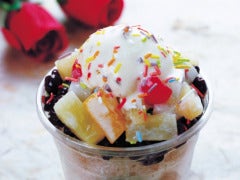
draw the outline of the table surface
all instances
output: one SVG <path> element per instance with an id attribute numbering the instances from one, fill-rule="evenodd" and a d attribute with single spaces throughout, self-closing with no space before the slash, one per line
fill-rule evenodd
<path id="1" fill-rule="evenodd" d="M 200 134 L 193 159 L 192 168 L 192 175 L 190 179 L 203 180 L 223 179 L 234 180 L 240 178 L 240 109 L 240 97 L 239 93 L 240 89 L 240 78 L 239 74 L 240 58 L 240 13 L 239 9 L 240 5 L 240 1 L 236 0 L 203 0 L 199 1 L 183 0 L 170 0 L 166 1 L 152 0 L 125 0 L 125 7 L 122 16 L 116 24 L 122 23 L 135 25 L 140 24 L 144 27 L 161 36 L 170 46 L 186 53 L 193 58 L 199 60 L 200 65 L 211 81 L 214 92 L 214 106 L 212 115 L 209 121 Z M 44 63 L 36 62 L 28 58 L 21 53 L 14 50 L 9 47 L 0 33 L 0 87 L 1 91 L 0 102 L 0 179 L 63 179 L 62 169 L 57 155 L 57 151 L 50 135 L 41 125 L 37 116 L 35 105 L 36 91 L 40 81 L 45 73 L 53 66 L 54 60 Z M 66 52 L 71 51 L 76 47 L 80 47 L 83 42 L 94 30 L 70 23 L 65 23 L 70 41 L 70 45 Z M 65 19 L 61 11 L 57 6 L 54 0 L 43 0 L 42 3 L 58 20 Z"/>

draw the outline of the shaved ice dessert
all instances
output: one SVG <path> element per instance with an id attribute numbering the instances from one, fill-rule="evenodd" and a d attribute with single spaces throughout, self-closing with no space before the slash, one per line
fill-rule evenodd
<path id="1" fill-rule="evenodd" d="M 114 179 L 185 179 L 189 171 L 194 147 L 200 130 L 209 118 L 211 107 L 211 98 L 209 91 L 209 85 L 200 73 L 198 63 L 187 58 L 181 53 L 166 46 L 162 40 L 157 38 L 147 30 L 139 26 L 116 25 L 100 29 L 93 33 L 80 48 L 57 60 L 53 69 L 46 75 L 39 88 L 37 100 L 39 116 L 43 124 L 55 138 L 62 163 L 66 179 Z"/>

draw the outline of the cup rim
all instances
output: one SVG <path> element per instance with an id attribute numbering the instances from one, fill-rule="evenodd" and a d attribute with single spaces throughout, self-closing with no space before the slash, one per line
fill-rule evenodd
<path id="1" fill-rule="evenodd" d="M 45 113 L 43 107 L 42 99 L 42 95 L 44 91 L 44 81 L 46 76 L 50 74 L 55 67 L 54 67 L 45 75 L 40 84 L 37 91 L 36 102 L 37 108 L 37 112 L 40 120 L 42 124 L 53 137 L 64 144 L 78 151 L 81 151 L 88 154 L 92 154 L 106 156 L 122 157 L 137 156 L 149 154 L 166 151 L 173 148 L 185 143 L 189 139 L 200 131 L 206 123 L 210 117 L 213 107 L 213 94 L 211 86 L 209 80 L 201 74 L 205 81 L 208 89 L 204 99 L 206 105 L 204 108 L 204 112 L 200 119 L 189 129 L 181 134 L 169 140 L 164 141 L 148 145 L 136 147 L 109 147 L 89 144 L 85 142 L 72 137 L 66 134 L 57 128 L 50 122 Z"/>

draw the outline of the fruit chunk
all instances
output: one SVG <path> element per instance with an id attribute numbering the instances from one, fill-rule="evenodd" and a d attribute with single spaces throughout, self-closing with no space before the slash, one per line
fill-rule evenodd
<path id="1" fill-rule="evenodd" d="M 83 103 L 85 107 L 90 115 L 99 125 L 103 130 L 106 136 L 110 143 L 114 143 L 118 138 L 125 130 L 125 119 L 120 109 L 117 108 L 118 104 L 117 99 L 113 97 L 105 92 L 101 90 L 97 93 L 94 93 L 87 98 Z"/>
<path id="2" fill-rule="evenodd" d="M 55 63 L 56 66 L 62 79 L 65 79 L 65 77 L 71 77 L 72 73 L 72 67 L 76 59 L 77 55 L 75 52 L 74 52 L 69 55 L 60 59 L 58 59 Z"/>
<path id="3" fill-rule="evenodd" d="M 167 102 L 167 101 L 170 97 L 172 93 L 172 90 L 165 84 L 156 76 L 151 76 L 142 82 L 140 89 L 142 92 L 146 94 L 146 96 L 144 96 L 144 100 L 146 104 L 150 105 L 157 104 L 162 104 Z"/>
<path id="4" fill-rule="evenodd" d="M 71 82 L 69 89 L 69 91 L 73 91 L 78 97 L 83 103 L 85 99 L 91 94 L 92 90 L 86 86 L 83 82 L 79 81 L 81 82 L 77 81 L 79 82 Z"/>
<path id="5" fill-rule="evenodd" d="M 196 91 L 189 86 L 190 85 L 185 84 L 182 88 L 180 95 L 180 100 L 178 104 L 176 106 L 176 111 L 179 116 L 182 116 L 189 120 L 191 120 L 202 114 L 203 110 L 203 105 L 202 105 L 200 97 L 197 95 Z"/>
<path id="6" fill-rule="evenodd" d="M 82 140 L 87 142 L 90 143 L 95 144 L 97 143 L 105 137 L 103 130 L 99 126 L 91 117 L 88 113 L 83 105 L 83 104 L 75 94 L 71 91 L 70 91 L 65 95 L 54 105 L 54 109 L 58 117 L 74 134 Z"/>
<path id="7" fill-rule="evenodd" d="M 164 112 L 166 113 L 151 115 L 147 115 L 147 116 L 146 120 L 142 121 L 143 120 L 137 121 L 133 119 L 135 118 L 132 119 L 132 123 L 128 124 L 126 132 L 126 141 L 130 142 L 131 143 L 135 143 L 138 141 L 140 142 L 144 140 L 151 141 L 156 141 L 167 140 L 172 138 L 177 135 L 177 129 L 176 118 L 175 114 L 168 112 Z M 134 117 L 133 113 L 137 113 L 136 112 L 132 111 L 130 116 L 127 117 Z"/>

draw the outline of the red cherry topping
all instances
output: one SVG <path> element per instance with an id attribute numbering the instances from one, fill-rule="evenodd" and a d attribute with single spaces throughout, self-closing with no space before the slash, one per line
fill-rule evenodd
<path id="1" fill-rule="evenodd" d="M 72 67 L 72 77 L 76 79 L 80 78 L 82 75 L 82 71 L 81 66 L 78 62 L 76 59 Z"/>
<path id="2" fill-rule="evenodd" d="M 140 87 L 140 91 L 146 94 L 147 95 L 142 98 L 144 98 L 144 102 L 149 105 L 158 104 L 162 104 L 167 102 L 167 101 L 170 97 L 172 93 L 172 90 L 165 84 L 156 76 L 151 76 L 146 79 L 143 80 Z"/>

